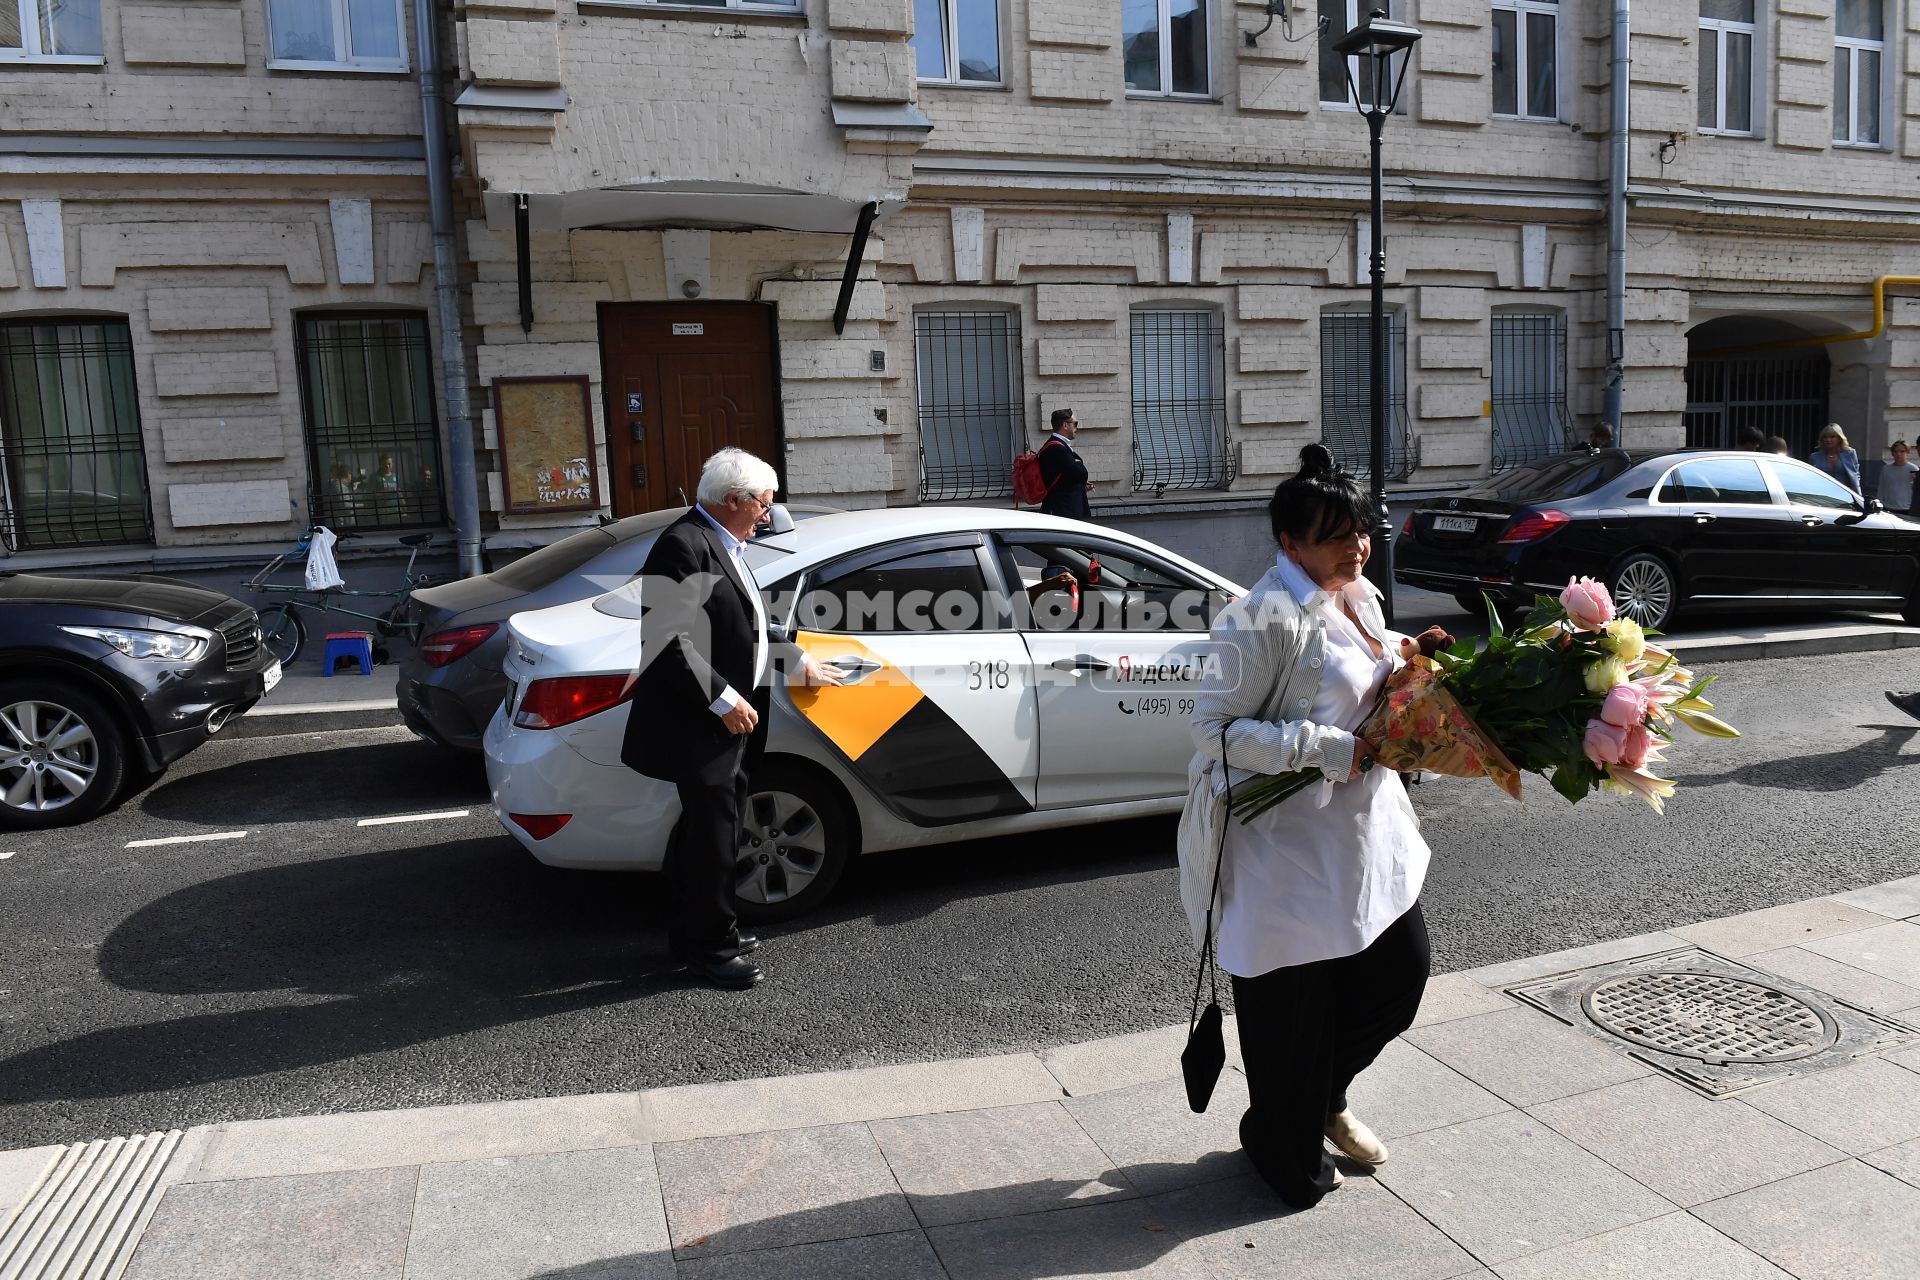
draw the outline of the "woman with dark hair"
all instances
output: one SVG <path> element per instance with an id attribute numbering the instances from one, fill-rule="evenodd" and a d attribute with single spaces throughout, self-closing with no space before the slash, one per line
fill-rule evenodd
<path id="1" fill-rule="evenodd" d="M 1196 698 L 1189 800 L 1181 828 L 1182 896 L 1199 942 L 1213 907 L 1219 963 L 1231 976 L 1250 1104 L 1240 1123 L 1241 1145 L 1261 1176 L 1287 1204 L 1307 1209 L 1343 1180 L 1322 1142 L 1369 1167 L 1385 1162 L 1388 1150 L 1347 1105 L 1347 1087 L 1392 1039 L 1412 1024 L 1429 972 L 1428 938 L 1418 902 L 1429 854 L 1399 775 L 1376 764 L 1371 745 L 1357 736 L 1387 675 L 1412 652 L 1430 653 L 1453 642 L 1438 626 L 1413 640 L 1386 629 L 1375 588 L 1360 575 L 1370 555 L 1371 503 L 1322 445 L 1304 447 L 1300 472 L 1276 487 L 1269 511 L 1279 551 L 1274 565 L 1245 596 L 1219 612 L 1211 634 L 1222 661 Z M 1315 768 L 1327 778 L 1244 824 L 1226 813 L 1228 781 Z"/>

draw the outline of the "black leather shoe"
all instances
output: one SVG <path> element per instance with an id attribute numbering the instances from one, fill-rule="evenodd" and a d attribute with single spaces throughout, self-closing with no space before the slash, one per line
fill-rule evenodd
<path id="1" fill-rule="evenodd" d="M 1884 695 L 1890 704 L 1914 719 L 1920 720 L 1920 692 L 1908 692 L 1887 691 Z"/>
<path id="2" fill-rule="evenodd" d="M 695 972 L 719 988 L 731 990 L 746 990 L 764 981 L 764 972 L 756 965 L 741 956 L 735 956 L 725 959 L 691 965 Z"/>
<path id="3" fill-rule="evenodd" d="M 758 950 L 762 944 L 762 940 L 756 936 L 749 934 L 742 933 L 737 936 L 733 950 L 734 956 L 744 956 L 749 955 Z"/>

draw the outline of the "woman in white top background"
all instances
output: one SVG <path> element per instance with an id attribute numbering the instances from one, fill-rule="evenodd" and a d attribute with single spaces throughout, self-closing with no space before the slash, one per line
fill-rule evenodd
<path id="1" fill-rule="evenodd" d="M 1401 780 L 1355 732 L 1368 716 L 1383 680 L 1408 652 L 1431 652 L 1453 641 L 1437 626 L 1413 641 L 1385 628 L 1376 589 L 1360 575 L 1370 555 L 1371 503 L 1321 444 L 1303 448 L 1301 472 L 1277 486 L 1269 510 L 1279 552 L 1272 567 L 1247 595 L 1221 611 L 1211 633 L 1225 660 L 1197 697 L 1192 729 L 1196 749 L 1189 808 L 1214 805 L 1213 840 L 1223 823 L 1217 942 L 1219 962 L 1230 974 L 1251 1104 L 1239 1124 L 1243 1149 L 1265 1181 L 1290 1206 L 1308 1209 L 1342 1180 L 1322 1140 L 1367 1166 L 1385 1162 L 1387 1150 L 1347 1106 L 1347 1086 L 1415 1017 L 1430 969 L 1429 941 L 1418 901 L 1430 855 Z M 1220 812 L 1222 745 L 1231 780 L 1318 767 L 1327 777 L 1245 824 Z M 1183 895 L 1200 930 L 1192 882 L 1211 883 L 1187 872 L 1191 853 L 1204 853 L 1203 876 L 1212 862 L 1182 823 Z"/>

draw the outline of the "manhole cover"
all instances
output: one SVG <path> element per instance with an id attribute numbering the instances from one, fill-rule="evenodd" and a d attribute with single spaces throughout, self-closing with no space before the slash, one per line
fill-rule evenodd
<path id="1" fill-rule="evenodd" d="M 1597 1025 L 1628 1041 L 1656 1050 L 1709 1063 L 1764 1063 L 1792 1061 L 1830 1049 L 1839 1039 L 1839 1027 L 1827 1013 L 1783 991 L 1755 982 L 1712 974 L 1667 971 L 1634 973 L 1601 983 L 1582 997 L 1583 1009 Z"/>
<path id="2" fill-rule="evenodd" d="M 1777 975 L 1692 947 L 1621 960 L 1506 987 L 1509 994 L 1595 1039 L 1648 1064 L 1707 1095 L 1722 1097 L 1772 1082 L 1840 1066 L 1865 1054 L 1885 1052 L 1920 1038 L 1916 1028 Z"/>

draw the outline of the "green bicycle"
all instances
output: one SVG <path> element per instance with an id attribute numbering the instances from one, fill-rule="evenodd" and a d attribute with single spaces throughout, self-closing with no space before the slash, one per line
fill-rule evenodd
<path id="1" fill-rule="evenodd" d="M 262 643 L 286 668 L 296 661 L 308 638 L 302 611 L 340 614 L 365 622 L 382 641 L 400 635 L 411 641 L 417 638 L 417 625 L 407 620 L 407 602 L 412 591 L 435 583 L 430 575 L 413 571 L 420 550 L 432 544 L 432 533 L 404 535 L 397 540 L 411 549 L 400 587 L 391 591 L 365 591 L 339 587 L 316 591 L 304 586 L 269 582 L 269 578 L 281 569 L 305 563 L 315 530 L 309 529 L 294 546 L 276 557 L 242 585 L 255 594 L 272 593 L 286 597 L 281 603 L 258 610 Z M 381 599 L 388 605 L 379 613 L 361 611 Z M 336 545 L 352 541 L 352 534 L 336 534 Z"/>

